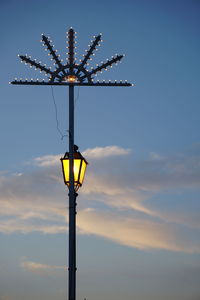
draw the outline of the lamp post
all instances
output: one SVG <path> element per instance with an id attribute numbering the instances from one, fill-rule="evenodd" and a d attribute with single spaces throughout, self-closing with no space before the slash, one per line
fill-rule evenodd
<path id="1" fill-rule="evenodd" d="M 74 86 L 110 86 L 114 87 L 121 86 L 128 87 L 134 85 L 126 81 L 124 82 L 98 81 L 94 82 L 93 79 L 97 74 L 103 70 L 106 70 L 119 62 L 123 57 L 123 55 L 117 55 L 95 67 L 88 70 L 86 67 L 88 63 L 101 40 L 101 34 L 95 37 L 79 64 L 76 63 L 75 55 L 75 32 L 71 27 L 68 32 L 68 59 L 67 64 L 63 64 L 49 37 L 42 34 L 42 40 L 43 44 L 57 67 L 56 67 L 54 71 L 39 62 L 37 62 L 26 55 L 19 55 L 21 61 L 45 73 L 48 77 L 48 81 L 31 80 L 16 79 L 10 83 L 17 85 L 34 85 L 51 86 L 56 85 L 69 87 L 69 151 L 61 158 L 64 181 L 69 189 L 69 264 L 68 269 L 69 273 L 68 282 L 68 300 L 76 300 L 76 204 L 77 190 L 82 184 L 85 172 L 87 166 L 87 162 L 78 151 L 78 147 L 74 143 Z"/>

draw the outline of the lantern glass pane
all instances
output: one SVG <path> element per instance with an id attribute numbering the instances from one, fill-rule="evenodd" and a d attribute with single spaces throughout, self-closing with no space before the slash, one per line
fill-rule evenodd
<path id="1" fill-rule="evenodd" d="M 86 169 L 87 165 L 85 161 L 83 159 L 82 164 L 80 175 L 80 182 L 82 185 L 83 182 Z"/>
<path id="2" fill-rule="evenodd" d="M 81 159 L 74 159 L 74 182 L 78 182 L 79 180 L 79 175 L 80 169 Z"/>
<path id="3" fill-rule="evenodd" d="M 62 161 L 63 165 L 64 175 L 64 180 L 67 184 L 69 181 L 69 160 L 63 159 Z"/>

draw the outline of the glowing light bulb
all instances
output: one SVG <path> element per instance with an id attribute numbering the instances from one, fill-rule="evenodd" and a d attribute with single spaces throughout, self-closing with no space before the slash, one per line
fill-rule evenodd
<path id="1" fill-rule="evenodd" d="M 72 83 L 76 82 L 77 79 L 75 75 L 69 75 L 65 77 L 64 80 L 70 83 Z"/>

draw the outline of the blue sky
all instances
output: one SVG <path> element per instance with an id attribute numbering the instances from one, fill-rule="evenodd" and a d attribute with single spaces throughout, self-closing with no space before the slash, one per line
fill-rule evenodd
<path id="1" fill-rule="evenodd" d="M 126 54 L 121 63 L 96 79 L 127 80 L 134 83 L 136 87 L 122 88 L 104 88 L 82 87 L 75 90 L 76 103 L 75 110 L 75 140 L 89 163 L 84 185 L 79 192 L 77 223 L 77 261 L 78 265 L 77 280 L 77 299 L 143 300 L 147 299 L 178 300 L 197 300 L 200 296 L 199 282 L 200 278 L 200 206 L 199 201 L 200 179 L 200 136 L 199 132 L 200 58 L 199 25 L 200 1 L 166 1 L 87 1 L 8 1 L 0 0 L 1 41 L 0 136 L 1 140 L 0 177 L 0 238 L 1 242 L 0 269 L 0 300 L 67 299 L 67 192 L 63 183 L 59 158 L 68 148 L 68 138 L 61 139 L 56 127 L 55 109 L 50 87 L 12 86 L 7 83 L 15 78 L 44 78 L 41 74 L 20 63 L 17 54 L 27 54 L 51 66 L 51 62 L 40 41 L 42 33 L 50 36 L 63 59 L 66 58 L 66 31 L 72 26 L 77 32 L 77 58 L 80 59 L 93 36 L 102 33 L 103 41 L 92 62 L 91 67 L 115 54 Z M 64 135 L 68 129 L 68 90 L 64 87 L 53 87 L 60 128 Z"/>

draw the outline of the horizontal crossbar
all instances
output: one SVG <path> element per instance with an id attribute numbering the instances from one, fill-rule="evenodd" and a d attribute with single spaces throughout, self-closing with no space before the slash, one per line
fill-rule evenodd
<path id="1" fill-rule="evenodd" d="M 52 82 L 34 81 L 23 81 L 19 80 L 21 81 L 12 81 L 11 84 L 18 85 L 40 85 L 49 86 L 47 85 L 55 86 L 53 85 L 60 86 L 122 86 L 126 87 L 133 86 L 135 85 L 127 82 L 103 82 L 85 83 L 73 82 L 75 83 L 61 82 Z"/>

